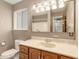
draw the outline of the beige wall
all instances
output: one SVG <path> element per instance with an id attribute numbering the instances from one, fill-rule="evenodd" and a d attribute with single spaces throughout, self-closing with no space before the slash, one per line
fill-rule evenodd
<path id="1" fill-rule="evenodd" d="M 13 47 L 12 33 L 11 29 L 12 31 L 12 9 L 10 5 L 5 3 L 6 2 L 4 2 L 0 0 L 0 53 L 1 53 L 6 50 Z M 1 45 L 1 41 L 2 42 L 5 41 L 6 43 L 6 45 L 4 46 Z"/>
<path id="2" fill-rule="evenodd" d="M 73 37 L 70 37 L 68 36 L 68 33 L 64 33 L 65 34 L 61 33 L 61 34 L 58 33 L 58 34 L 57 33 L 33 33 L 33 32 L 31 32 L 31 24 L 32 24 L 32 21 L 31 21 L 31 9 L 30 9 L 32 7 L 32 5 L 40 1 L 42 1 L 42 0 L 23 0 L 23 2 L 21 2 L 15 5 L 14 5 L 14 11 L 18 10 L 18 9 L 21 9 L 21 8 L 28 8 L 28 12 L 29 12 L 29 19 L 28 20 L 29 20 L 29 31 L 26 31 L 26 33 L 30 33 L 30 35 L 32 34 L 32 36 L 46 36 L 46 37 L 54 37 L 55 35 L 57 35 L 57 37 L 59 37 L 59 38 L 72 38 L 73 39 Z M 15 32 L 14 36 L 16 40 L 16 37 L 18 37 L 19 38 L 20 35 L 24 35 L 25 36 L 24 33 L 22 33 L 22 32 L 25 32 L 23 31 L 20 33 L 20 31 L 17 33 L 17 32 Z M 26 37 L 28 37 L 29 38 L 30 36 L 28 35 Z M 18 33 L 20 33 L 19 35 Z M 16 34 L 18 34 L 17 36 Z M 30 31 L 30 32 L 29 32 Z M 15 36 L 16 36 L 16 37 Z M 20 38 L 21 38 L 21 37 Z"/>
<path id="3" fill-rule="evenodd" d="M 30 31 L 22 30 L 17 30 L 13 31 L 14 40 L 18 39 L 27 40 L 25 39 L 30 39 L 31 35 Z"/>

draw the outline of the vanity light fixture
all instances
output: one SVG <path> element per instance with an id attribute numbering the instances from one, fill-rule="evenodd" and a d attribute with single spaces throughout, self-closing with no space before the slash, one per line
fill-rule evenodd
<path id="1" fill-rule="evenodd" d="M 57 0 L 59 1 L 55 0 L 46 0 L 38 4 L 34 5 L 33 4 L 32 10 L 38 13 L 38 12 L 42 12 L 52 10 L 54 10 L 58 8 L 62 8 L 65 7 L 65 3 L 64 2 L 68 0 L 63 1 L 65 0 Z M 57 6 L 57 4 L 58 4 L 58 5 Z"/>

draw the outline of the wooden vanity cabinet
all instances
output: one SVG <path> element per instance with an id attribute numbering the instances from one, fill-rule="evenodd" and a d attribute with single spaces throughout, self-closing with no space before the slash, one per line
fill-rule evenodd
<path id="1" fill-rule="evenodd" d="M 36 49 L 25 46 L 21 45 L 20 46 L 19 59 L 76 59 L 74 58 L 62 56 L 59 54 L 58 54 L 47 52 L 43 50 Z"/>

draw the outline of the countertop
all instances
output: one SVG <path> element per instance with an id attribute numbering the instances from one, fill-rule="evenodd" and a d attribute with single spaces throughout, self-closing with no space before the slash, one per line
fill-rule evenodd
<path id="1" fill-rule="evenodd" d="M 62 55 L 74 58 L 78 58 L 77 53 L 77 46 L 73 44 L 64 43 L 62 42 L 63 43 L 57 42 L 53 42 L 53 41 L 49 43 L 55 44 L 56 46 L 51 47 L 47 47 L 41 44 L 41 42 L 46 42 L 43 40 L 33 40 L 35 39 L 31 40 L 33 39 L 25 41 L 24 41 L 20 43 L 20 44 L 24 45 L 35 48 L 42 50 L 44 50 L 50 52 L 56 53 Z"/>

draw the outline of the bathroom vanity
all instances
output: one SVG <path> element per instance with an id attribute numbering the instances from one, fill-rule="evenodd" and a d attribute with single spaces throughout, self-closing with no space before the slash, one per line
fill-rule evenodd
<path id="1" fill-rule="evenodd" d="M 19 55 L 20 59 L 77 59 L 77 49 L 75 45 L 71 45 L 67 46 L 68 44 L 61 43 L 57 43 L 53 42 L 53 44 L 57 45 L 55 46 L 51 45 L 53 46 L 46 46 L 40 43 L 44 41 L 34 40 L 27 40 L 26 42 L 22 42 L 19 47 L 20 47 L 20 54 L 19 52 L 20 57 Z M 60 45 L 64 44 L 63 45 L 63 46 Z M 59 47 L 58 48 L 58 46 L 59 46 Z"/>

